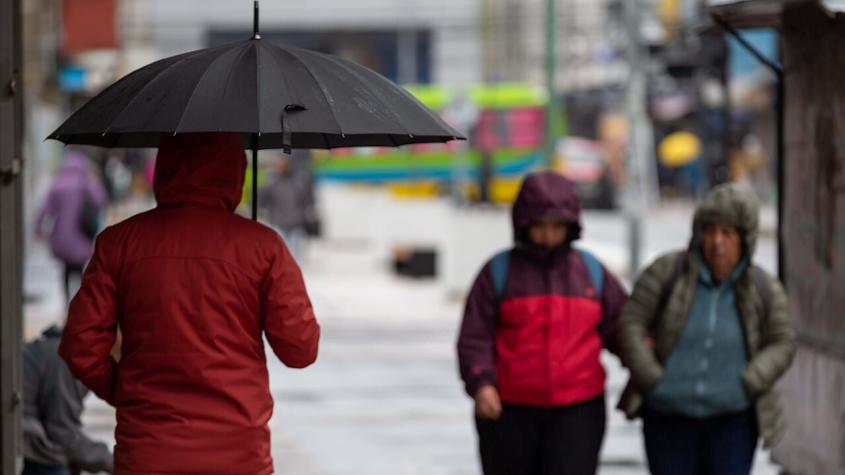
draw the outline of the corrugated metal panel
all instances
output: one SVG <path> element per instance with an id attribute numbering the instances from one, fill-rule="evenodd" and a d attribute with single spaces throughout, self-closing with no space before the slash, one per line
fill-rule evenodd
<path id="1" fill-rule="evenodd" d="M 818 6 L 807 5 L 785 15 L 786 27 L 783 34 L 787 94 L 786 111 L 786 199 L 784 244 L 788 252 L 786 262 L 787 280 L 794 309 L 799 316 L 802 332 L 809 335 L 808 340 L 828 343 L 833 347 L 845 347 L 845 321 L 841 313 L 845 305 L 845 192 L 845 91 L 841 84 L 841 73 L 845 65 L 845 51 L 838 40 L 845 31 L 845 21 L 841 18 L 833 23 Z"/>
<path id="2" fill-rule="evenodd" d="M 21 297 L 22 291 L 22 182 L 20 173 L 21 163 L 22 112 L 23 81 L 20 76 L 22 57 L 21 53 L 22 31 L 21 2 L 17 0 L 0 0 L 0 230 L 0 335 L 0 473 L 19 473 L 21 457 L 22 367 L 21 363 L 22 325 Z"/>
<path id="3" fill-rule="evenodd" d="M 779 26 L 780 19 L 783 6 L 791 0 L 753 0 L 731 1 L 710 1 L 710 11 L 719 16 L 728 23 L 737 28 L 750 28 L 773 27 Z"/>
<path id="4" fill-rule="evenodd" d="M 845 326 L 845 220 L 845 102 L 845 89 L 842 85 L 841 72 L 845 67 L 845 52 L 838 41 L 845 32 L 845 17 L 839 15 L 832 21 L 829 13 L 817 3 L 808 2 L 787 8 L 783 15 L 783 54 L 786 78 L 786 176 L 784 236 L 786 276 L 791 305 L 801 333 L 798 357 L 783 381 L 786 410 L 789 425 L 785 440 L 774 452 L 777 461 L 783 464 L 789 473 L 820 475 L 845 474 Z"/>

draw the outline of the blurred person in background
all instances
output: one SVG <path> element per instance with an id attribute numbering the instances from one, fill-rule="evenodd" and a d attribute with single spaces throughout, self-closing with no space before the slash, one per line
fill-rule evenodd
<path id="1" fill-rule="evenodd" d="M 624 362 L 631 372 L 631 380 L 618 406 L 630 417 L 642 416 L 646 454 L 652 475 L 748 475 L 751 471 L 758 440 L 761 435 L 767 448 L 775 444 L 784 432 L 786 422 L 775 384 L 788 368 L 794 356 L 796 331 L 790 319 L 786 292 L 777 280 L 752 263 L 758 234 L 759 206 L 754 195 L 733 185 L 722 185 L 709 192 L 697 209 L 693 221 L 693 236 L 687 249 L 661 256 L 640 275 L 620 321 L 620 349 Z"/>
<path id="2" fill-rule="evenodd" d="M 23 351 L 24 397 L 23 412 L 23 444 L 24 466 L 22 475 L 68 475 L 82 470 L 92 473 L 112 471 L 113 461 L 111 452 L 105 443 L 92 440 L 82 430 L 81 416 L 83 409 L 83 401 L 88 392 L 87 388 L 72 376 L 65 363 L 57 354 L 62 331 L 59 326 L 50 326 L 39 338 L 25 344 Z"/>
<path id="3" fill-rule="evenodd" d="M 155 170 L 154 189 L 157 207 L 105 229 L 98 237 L 93 256 L 85 272 L 81 287 L 71 303 L 59 351 L 74 376 L 116 409 L 114 472 L 125 475 L 180 473 L 265 475 L 273 472 L 268 422 L 273 410 L 263 337 L 275 354 L 287 367 L 302 368 L 316 361 L 320 331 L 300 271 L 280 236 L 268 227 L 237 215 L 234 211 L 241 199 L 247 161 L 238 134 L 166 134 L 162 139 Z M 120 339 L 119 358 L 112 356 L 113 347 Z"/>
<path id="4" fill-rule="evenodd" d="M 295 258 L 299 261 L 303 258 L 304 244 L 308 229 L 309 221 L 313 219 L 315 212 L 315 205 L 313 179 L 310 173 L 310 150 L 294 150 L 289 157 L 279 153 L 274 154 L 269 177 L 266 185 L 259 190 L 258 203 L 265 221 L 282 235 Z"/>
<path id="5" fill-rule="evenodd" d="M 66 301 L 70 300 L 79 284 L 84 266 L 91 256 L 95 237 L 99 229 L 101 212 L 107 206 L 107 194 L 99 178 L 93 171 L 86 148 L 73 146 L 67 148 L 62 162 L 39 209 L 35 222 L 35 235 L 39 238 L 47 237 L 52 255 L 62 263 Z"/>
<path id="6" fill-rule="evenodd" d="M 524 181 L 512 210 L 514 247 L 493 257 L 481 270 L 468 297 L 457 346 L 461 373 L 468 395 L 474 399 L 481 463 L 485 475 L 595 474 L 606 425 L 605 402 L 605 372 L 600 362 L 602 346 L 614 350 L 617 320 L 627 296 L 617 279 L 592 255 L 572 246 L 581 235 L 580 204 L 573 183 L 552 171 L 528 175 Z"/>

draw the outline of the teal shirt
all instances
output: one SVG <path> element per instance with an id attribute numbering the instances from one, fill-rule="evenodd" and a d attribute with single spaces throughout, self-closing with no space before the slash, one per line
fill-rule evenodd
<path id="1" fill-rule="evenodd" d="M 662 379 L 647 397 L 649 406 L 660 411 L 697 418 L 701 418 L 747 410 L 751 405 L 742 381 L 742 374 L 748 363 L 743 329 L 736 304 L 735 283 L 748 265 L 747 260 L 742 260 L 727 280 L 718 284 L 714 282 L 707 266 L 702 262 L 688 320 L 676 346 L 666 362 Z"/>

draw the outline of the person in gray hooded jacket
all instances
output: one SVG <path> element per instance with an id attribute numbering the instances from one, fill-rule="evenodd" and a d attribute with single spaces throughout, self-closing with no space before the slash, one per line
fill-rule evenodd
<path id="1" fill-rule="evenodd" d="M 631 381 L 619 405 L 629 417 L 642 416 L 647 458 L 652 475 L 747 475 L 751 469 L 759 436 L 769 448 L 778 441 L 785 428 L 784 416 L 775 384 L 794 358 L 796 331 L 790 318 L 787 297 L 780 283 L 752 262 L 758 231 L 758 206 L 756 197 L 729 184 L 714 188 L 704 199 L 694 215 L 693 237 L 687 250 L 663 255 L 643 272 L 621 314 L 619 344 L 623 361 L 631 372 Z"/>
<path id="2" fill-rule="evenodd" d="M 103 472 L 112 473 L 113 457 L 106 443 L 91 440 L 83 431 L 80 418 L 83 410 L 83 400 L 88 392 L 87 388 L 72 376 L 64 361 L 58 356 L 58 348 L 61 336 L 61 328 L 52 326 L 42 333 L 41 337 L 25 344 L 23 352 L 24 362 L 24 406 L 23 410 L 24 454 L 24 470 L 21 475 L 67 475 L 73 471 L 82 470 L 92 473 Z"/>

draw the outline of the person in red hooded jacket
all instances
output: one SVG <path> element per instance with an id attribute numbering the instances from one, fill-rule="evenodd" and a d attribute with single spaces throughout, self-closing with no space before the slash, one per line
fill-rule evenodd
<path id="1" fill-rule="evenodd" d="M 493 257 L 481 270 L 468 297 L 457 346 L 461 374 L 468 395 L 474 399 L 482 468 L 485 475 L 595 475 L 605 429 L 605 373 L 599 360 L 603 346 L 614 351 L 619 317 L 627 296 L 617 279 L 592 255 L 573 246 L 581 233 L 580 202 L 572 182 L 554 172 L 539 172 L 525 178 L 512 210 L 514 247 Z"/>
<path id="2" fill-rule="evenodd" d="M 267 474 L 273 471 L 268 423 L 273 410 L 262 334 L 278 358 L 289 367 L 304 368 L 316 360 L 320 331 L 298 267 L 276 231 L 233 213 L 241 198 L 246 160 L 237 134 L 185 134 L 162 138 L 153 182 L 157 207 L 105 229 L 98 237 L 79 292 L 72 301 L 59 351 L 74 375 L 101 398 L 116 407 L 114 474 L 123 475 L 192 473 L 213 474 Z M 122 335 L 119 364 L 110 355 L 119 328 Z"/>

